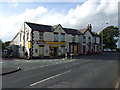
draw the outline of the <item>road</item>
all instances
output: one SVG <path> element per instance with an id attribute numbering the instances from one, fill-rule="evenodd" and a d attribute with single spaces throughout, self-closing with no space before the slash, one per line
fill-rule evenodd
<path id="1" fill-rule="evenodd" d="M 108 53 L 93 55 L 81 57 L 79 57 L 76 59 L 71 60 L 73 61 L 60 63 L 54 64 L 46 65 L 43 67 L 30 68 L 26 70 L 22 70 L 13 74 L 5 75 L 2 78 L 2 84 L 3 88 L 115 88 L 118 80 L 118 53 L 114 52 L 116 53 Z"/>

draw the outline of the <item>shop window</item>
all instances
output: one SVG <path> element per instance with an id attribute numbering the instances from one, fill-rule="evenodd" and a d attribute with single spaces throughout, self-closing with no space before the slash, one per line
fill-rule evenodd
<path id="1" fill-rule="evenodd" d="M 65 47 L 61 47 L 61 53 L 64 54 L 65 52 Z"/>
<path id="2" fill-rule="evenodd" d="M 37 51 L 39 50 L 35 49 L 35 53 L 39 52 Z"/>
<path id="3" fill-rule="evenodd" d="M 44 54 L 44 47 L 39 47 L 39 51 L 40 49 L 39 54 L 41 56 L 45 55 Z"/>

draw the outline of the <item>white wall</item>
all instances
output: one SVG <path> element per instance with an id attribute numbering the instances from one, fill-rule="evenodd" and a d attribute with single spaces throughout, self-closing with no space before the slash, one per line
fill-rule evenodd
<path id="1" fill-rule="evenodd" d="M 45 32 L 43 36 L 44 36 L 44 41 L 54 41 L 54 34 L 51 32 Z"/>
<path id="2" fill-rule="evenodd" d="M 66 35 L 65 36 L 65 40 L 66 42 L 71 43 L 72 41 L 72 35 L 68 34 Z"/>

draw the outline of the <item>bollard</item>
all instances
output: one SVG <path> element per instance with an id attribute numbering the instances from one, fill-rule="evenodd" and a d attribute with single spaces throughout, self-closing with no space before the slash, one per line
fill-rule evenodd
<path id="1" fill-rule="evenodd" d="M 67 52 L 65 55 L 65 59 L 67 59 Z"/>
<path id="2" fill-rule="evenodd" d="M 72 56 L 72 52 L 70 55 L 71 60 L 73 57 Z"/>

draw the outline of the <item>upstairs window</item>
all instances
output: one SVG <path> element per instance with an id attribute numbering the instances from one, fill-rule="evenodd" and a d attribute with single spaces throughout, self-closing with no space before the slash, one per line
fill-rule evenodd
<path id="1" fill-rule="evenodd" d="M 56 33 L 54 33 L 54 41 L 58 41 L 58 34 Z"/>
<path id="2" fill-rule="evenodd" d="M 86 43 L 86 38 L 87 37 L 83 36 L 83 43 Z"/>
<path id="3" fill-rule="evenodd" d="M 95 44 L 96 42 L 96 36 L 95 38 Z"/>
<path id="4" fill-rule="evenodd" d="M 73 42 L 75 42 L 75 36 L 73 36 L 72 39 Z"/>
<path id="5" fill-rule="evenodd" d="M 39 34 L 40 41 L 43 41 L 43 33 L 41 31 Z"/>
<path id="6" fill-rule="evenodd" d="M 65 41 L 65 34 L 61 34 L 61 41 Z"/>
<path id="7" fill-rule="evenodd" d="M 91 42 L 91 37 L 88 37 L 88 42 Z"/>

